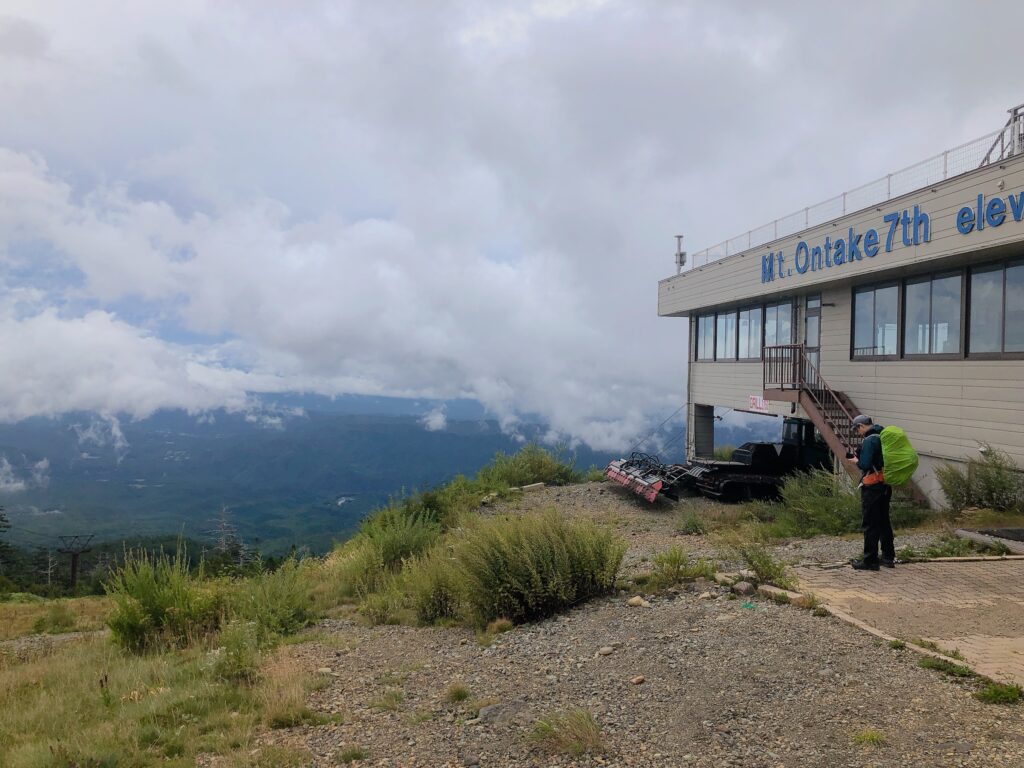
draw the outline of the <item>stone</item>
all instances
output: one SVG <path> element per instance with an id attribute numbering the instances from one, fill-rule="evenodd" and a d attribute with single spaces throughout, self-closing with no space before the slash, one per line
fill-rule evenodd
<path id="1" fill-rule="evenodd" d="M 604 646 L 599 649 L 597 653 L 602 656 L 609 656 L 614 652 L 614 648 L 610 646 Z"/>
<path id="2" fill-rule="evenodd" d="M 627 601 L 627 605 L 631 607 L 650 607 L 651 604 L 641 596 L 638 595 L 631 598 Z"/>
<path id="3" fill-rule="evenodd" d="M 756 574 L 752 570 L 746 569 L 741 569 L 739 572 L 739 576 L 741 580 L 748 581 L 756 581 Z"/>
<path id="4" fill-rule="evenodd" d="M 637 675 L 630 680 L 631 684 L 636 685 L 640 685 L 644 683 L 646 678 L 642 675 Z"/>
<path id="5" fill-rule="evenodd" d="M 330 675 L 334 672 L 330 667 L 322 667 L 317 670 L 317 674 Z"/>
<path id="6" fill-rule="evenodd" d="M 462 764 L 465 768 L 475 768 L 479 765 L 480 761 L 478 756 L 470 754 L 463 757 Z"/>
<path id="7" fill-rule="evenodd" d="M 739 595 L 748 596 L 754 594 L 756 590 L 754 586 L 748 581 L 741 581 L 732 586 L 732 590 Z"/>
<path id="8" fill-rule="evenodd" d="M 711 592 L 706 591 L 701 593 L 697 598 L 701 600 L 706 600 L 713 599 L 713 596 Z"/>

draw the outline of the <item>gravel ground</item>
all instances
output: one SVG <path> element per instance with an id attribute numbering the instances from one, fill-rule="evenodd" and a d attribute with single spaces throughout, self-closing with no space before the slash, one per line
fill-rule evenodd
<path id="1" fill-rule="evenodd" d="M 105 630 L 86 632 L 72 632 L 54 635 L 44 634 L 36 634 L 24 636 L 0 642 L 0 662 L 10 660 L 22 661 L 50 654 L 56 648 L 62 644 L 98 634 L 102 634 Z"/>
<path id="2" fill-rule="evenodd" d="M 319 639 L 296 648 L 307 667 L 321 675 L 325 685 L 311 697 L 313 708 L 343 715 L 344 723 L 270 732 L 265 741 L 308 748 L 316 766 L 337 766 L 341 749 L 359 746 L 370 756 L 360 764 L 391 766 L 737 766 L 756 768 L 816 766 L 1024 766 L 1024 708 L 984 704 L 971 697 L 977 683 L 956 681 L 918 667 L 912 652 L 896 650 L 832 618 L 762 600 L 733 600 L 716 584 L 700 583 L 664 595 L 647 595 L 650 607 L 628 607 L 626 593 L 595 601 L 549 621 L 515 628 L 484 648 L 467 629 L 455 628 L 368 627 L 340 618 L 318 625 Z M 551 507 L 616 526 L 630 545 L 626 567 L 641 570 L 653 554 L 679 542 L 698 554 L 714 555 L 713 543 L 701 536 L 683 537 L 675 532 L 676 507 L 646 505 L 599 483 L 532 493 L 513 505 L 515 510 Z M 550 753 L 529 738 L 538 717 L 579 708 L 589 710 L 600 725 L 605 748 L 601 754 L 578 757 Z M 792 562 L 835 562 L 856 553 L 858 540 L 822 537 L 778 546 L 779 555 Z M 897 546 L 928 544 L 935 532 L 898 536 Z M 467 701 L 450 704 L 445 693 L 456 682 L 470 689 Z M 870 729 L 885 741 L 873 747 L 857 743 L 856 736 Z M 379 706 L 390 691 L 394 710 Z M 513 511 L 508 504 L 489 510 L 496 513 Z M 709 502 L 690 500 L 699 509 Z"/>

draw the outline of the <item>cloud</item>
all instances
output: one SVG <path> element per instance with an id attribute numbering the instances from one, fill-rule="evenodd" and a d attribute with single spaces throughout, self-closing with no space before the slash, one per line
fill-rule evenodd
<path id="1" fill-rule="evenodd" d="M 28 486 L 27 482 L 23 479 L 17 476 L 14 469 L 5 456 L 0 456 L 0 493 L 15 493 L 24 491 Z"/>
<path id="2" fill-rule="evenodd" d="M 615 450 L 673 411 L 685 397 L 686 322 L 655 317 L 655 281 L 673 272 L 674 234 L 684 232 L 691 252 L 997 127 L 1007 106 L 1019 100 L 1015 56 L 1020 4 L 998 4 L 986 15 L 964 5 L 891 4 L 730 6 L 726 4 L 561 0 L 478 4 L 440 0 L 430 4 L 333 4 L 315 7 L 282 6 L 12 3 L 0 25 L 4 116 L 0 131 L 0 420 L 77 410 L 135 417 L 163 408 L 252 410 L 254 394 L 290 391 L 479 399 L 512 431 L 525 414 L 541 416 L 557 436 Z M 976 88 L 970 57 L 987 62 L 985 88 Z"/>
<path id="3" fill-rule="evenodd" d="M 440 405 L 422 416 L 420 420 L 424 427 L 428 431 L 443 431 L 447 426 L 447 417 L 445 405 Z"/>
<path id="4" fill-rule="evenodd" d="M 49 483 L 49 462 L 46 458 L 26 466 L 27 474 L 18 472 L 6 457 L 0 454 L 0 493 L 10 494 L 23 492 L 31 488 L 45 488 Z"/>

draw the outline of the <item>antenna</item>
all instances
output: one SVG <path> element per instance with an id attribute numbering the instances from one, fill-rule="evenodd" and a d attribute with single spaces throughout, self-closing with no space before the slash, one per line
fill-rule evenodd
<path id="1" fill-rule="evenodd" d="M 677 249 L 675 257 L 675 261 L 677 269 L 677 275 L 681 273 L 683 268 L 686 264 L 686 257 L 687 255 L 682 246 L 684 235 L 676 235 L 677 243 Z"/>

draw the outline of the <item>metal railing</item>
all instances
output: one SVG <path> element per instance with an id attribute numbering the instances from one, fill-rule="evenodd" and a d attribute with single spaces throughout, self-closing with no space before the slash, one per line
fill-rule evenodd
<path id="1" fill-rule="evenodd" d="M 1011 118 L 1003 128 L 943 152 L 930 158 L 818 203 L 777 219 L 772 222 L 693 254 L 689 263 L 690 269 L 725 258 L 872 206 L 1006 159 L 1024 153 L 1024 105 L 1010 110 Z"/>
<path id="2" fill-rule="evenodd" d="M 861 441 L 852 432 L 854 413 L 847 407 L 847 403 L 823 378 L 802 344 L 790 345 L 766 346 L 764 350 L 763 389 L 797 390 L 806 392 L 818 413 L 831 430 L 835 439 L 848 451 L 853 451 Z"/>

